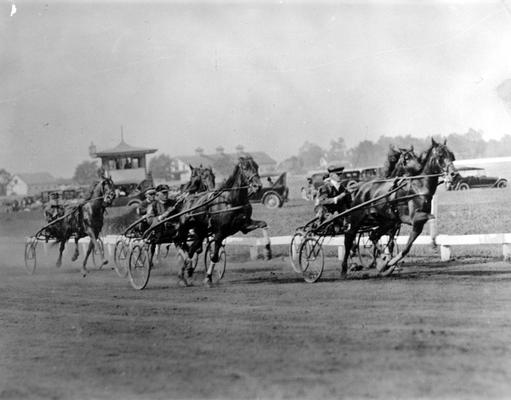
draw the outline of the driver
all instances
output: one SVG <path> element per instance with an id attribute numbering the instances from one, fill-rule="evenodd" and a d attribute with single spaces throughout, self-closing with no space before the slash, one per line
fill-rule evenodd
<path id="1" fill-rule="evenodd" d="M 351 202 L 351 198 L 350 194 L 341 182 L 341 174 L 344 169 L 342 166 L 330 166 L 328 169 L 329 176 L 325 180 L 323 184 L 319 189 L 315 210 L 320 223 L 324 221 L 328 218 L 334 215 L 342 212 L 349 208 Z M 346 230 L 349 225 L 346 217 L 341 220 L 342 225 L 336 224 L 333 225 L 336 234 Z"/>
<path id="2" fill-rule="evenodd" d="M 65 209 L 64 211 L 64 206 L 60 201 L 60 196 L 58 192 L 54 192 L 50 194 L 49 202 L 45 210 L 45 216 L 48 223 L 64 215 Z"/>
<path id="3" fill-rule="evenodd" d="M 145 190 L 145 199 L 141 202 L 136 211 L 139 216 L 145 216 L 148 211 L 149 206 L 154 202 L 156 194 L 156 192 L 155 188 L 151 187 Z"/>
<path id="4" fill-rule="evenodd" d="M 173 204 L 173 201 L 168 198 L 169 189 L 168 185 L 162 184 L 156 187 L 155 192 L 155 198 L 149 206 L 147 210 L 147 218 L 150 224 L 161 221 L 162 217 L 166 212 Z"/>

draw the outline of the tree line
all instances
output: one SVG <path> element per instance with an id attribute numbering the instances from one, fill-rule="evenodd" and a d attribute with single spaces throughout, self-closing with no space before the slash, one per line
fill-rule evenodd
<path id="1" fill-rule="evenodd" d="M 417 152 L 427 149 L 431 142 L 431 137 L 420 138 L 408 135 L 404 136 L 380 136 L 377 141 L 365 140 L 358 143 L 355 147 L 347 148 L 343 137 L 332 140 L 326 148 L 312 142 L 306 141 L 299 149 L 298 154 L 288 158 L 279 164 L 279 170 L 284 170 L 299 173 L 321 168 L 331 164 L 339 164 L 349 168 L 358 167 L 380 166 L 384 164 L 390 145 L 406 148 L 413 146 Z M 442 140 L 446 139 L 450 149 L 455 153 L 457 159 L 464 159 L 511 156 L 511 135 L 505 135 L 500 140 L 483 140 L 483 132 L 472 129 L 469 129 L 465 134 L 452 133 L 446 136 L 432 135 L 435 140 Z"/>
<path id="2" fill-rule="evenodd" d="M 386 136 L 382 135 L 376 141 L 366 140 L 362 141 L 352 148 L 347 148 L 343 136 L 333 140 L 325 147 L 313 142 L 307 141 L 300 147 L 297 154 L 281 162 L 278 166 L 278 170 L 300 173 L 322 168 L 331 164 L 340 164 L 346 167 L 363 167 L 383 165 L 390 145 L 407 148 L 413 145 L 416 151 L 426 150 L 430 144 L 431 137 L 419 138 L 411 135 L 401 136 Z M 465 134 L 452 133 L 446 136 L 436 135 L 432 136 L 437 140 L 442 140 L 446 139 L 449 146 L 455 154 L 457 159 L 464 159 L 511 156 L 511 135 L 506 135 L 498 140 L 484 140 L 482 131 L 469 129 Z M 172 157 L 163 153 L 149 160 L 149 169 L 155 179 L 168 179 L 170 175 Z M 96 179 L 98 166 L 95 161 L 84 161 L 76 166 L 73 178 L 74 182 L 83 185 L 89 184 Z M 4 169 L 0 169 L 0 195 L 5 195 L 7 185 L 12 177 L 12 174 Z"/>

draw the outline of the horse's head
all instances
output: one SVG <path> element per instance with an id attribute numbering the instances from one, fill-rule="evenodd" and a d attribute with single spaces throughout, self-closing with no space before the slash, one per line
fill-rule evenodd
<path id="1" fill-rule="evenodd" d="M 422 166 L 421 165 L 420 158 L 415 154 L 413 144 L 409 149 L 405 148 L 399 148 L 399 157 L 395 167 L 396 174 L 394 174 L 395 176 L 408 175 L 414 175 L 420 172 Z"/>
<path id="2" fill-rule="evenodd" d="M 206 190 L 214 190 L 215 188 L 215 176 L 211 167 L 207 167 L 205 168 L 201 168 L 200 174 L 202 183 L 206 186 Z"/>
<path id="3" fill-rule="evenodd" d="M 436 170 L 435 173 L 441 173 L 445 174 L 447 180 L 451 180 L 455 175 L 458 172 L 453 163 L 455 159 L 454 153 L 446 146 L 446 139 L 443 144 L 439 143 L 432 139 L 432 145 L 430 151 L 430 158 Z"/>
<path id="4" fill-rule="evenodd" d="M 241 174 L 241 186 L 248 186 L 249 195 L 256 193 L 262 188 L 262 184 L 259 176 L 258 169 L 258 164 L 254 161 L 252 157 L 248 156 L 248 157 L 239 157 L 238 167 Z"/>
<path id="5" fill-rule="evenodd" d="M 116 198 L 114 184 L 111 178 L 107 177 L 99 182 L 97 188 L 98 192 L 96 197 L 102 197 L 103 201 L 103 205 L 106 207 L 111 205 L 112 201 Z"/>
<path id="6" fill-rule="evenodd" d="M 215 175 L 210 167 L 205 167 L 207 168 L 201 166 L 196 168 L 190 165 L 191 173 L 190 180 L 188 184 L 183 189 L 192 193 L 202 192 L 210 190 L 214 190 L 215 186 Z"/>

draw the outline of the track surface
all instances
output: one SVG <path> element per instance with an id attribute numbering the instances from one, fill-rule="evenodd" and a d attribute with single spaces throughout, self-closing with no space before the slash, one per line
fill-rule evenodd
<path id="1" fill-rule="evenodd" d="M 155 269 L 147 290 L 135 291 L 111 270 L 94 271 L 84 279 L 78 274 L 78 264 L 71 264 L 68 254 L 61 270 L 54 267 L 55 251 L 40 259 L 35 275 L 29 276 L 23 268 L 23 244 L 0 240 L 0 398 L 97 399 L 237 398 L 311 398 L 505 398 L 511 396 L 511 263 L 472 260 L 443 263 L 427 259 L 416 260 L 395 277 L 340 280 L 332 258 L 324 278 L 314 285 L 306 284 L 293 272 L 285 259 L 239 263 L 229 262 L 224 280 L 211 290 L 202 285 L 182 289 L 176 285 L 176 270 L 164 264 Z"/>

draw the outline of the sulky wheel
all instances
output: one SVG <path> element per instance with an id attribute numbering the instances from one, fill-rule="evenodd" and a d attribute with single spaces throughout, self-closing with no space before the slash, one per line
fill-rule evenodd
<path id="1" fill-rule="evenodd" d="M 309 283 L 314 283 L 320 278 L 324 267 L 324 254 L 321 243 L 316 237 L 307 237 L 302 243 L 299 250 L 298 264 L 301 269 L 302 275 L 305 281 Z"/>
<path id="2" fill-rule="evenodd" d="M 222 243 L 218 254 L 219 256 L 219 261 L 215 264 L 213 276 L 212 275 L 213 282 L 217 282 L 221 280 L 225 273 L 227 259 L 226 258 L 226 254 L 225 247 Z M 205 252 L 204 258 L 204 262 L 206 273 L 207 273 L 212 256 L 214 252 L 214 248 L 215 244 L 214 240 L 208 240 Z"/>
<path id="3" fill-rule="evenodd" d="M 98 237 L 97 240 L 98 246 L 94 248 L 91 254 L 92 259 L 94 266 L 100 269 L 102 269 L 103 266 L 102 261 L 104 257 L 104 245 L 102 239 Z"/>
<path id="4" fill-rule="evenodd" d="M 358 235 L 355 245 L 350 254 L 350 270 L 369 269 L 375 266 L 377 249 L 374 244 L 370 237 L 370 232 L 363 232 Z"/>
<path id="5" fill-rule="evenodd" d="M 304 239 L 305 235 L 302 230 L 297 230 L 291 239 L 289 247 L 289 258 L 291 265 L 293 269 L 296 273 L 303 273 L 298 263 L 299 253 L 300 246 Z"/>
<path id="6" fill-rule="evenodd" d="M 399 230 L 395 235 L 391 236 L 387 236 L 381 239 L 377 245 L 374 252 L 375 258 L 375 262 L 380 262 L 391 258 L 400 252 L 399 247 L 397 244 L 396 240 Z"/>
<path id="7" fill-rule="evenodd" d="M 24 260 L 25 258 L 25 266 L 29 274 L 34 274 L 36 267 L 37 262 L 36 255 L 37 238 L 36 240 L 33 236 L 27 240 L 27 241 L 25 245 Z"/>
<path id="8" fill-rule="evenodd" d="M 114 252 L 114 264 L 115 270 L 119 277 L 124 278 L 128 275 L 128 264 L 129 260 L 130 250 L 129 240 L 125 238 L 121 238 L 116 241 Z"/>
<path id="9" fill-rule="evenodd" d="M 145 288 L 148 282 L 150 274 L 150 260 L 149 247 L 146 245 L 138 244 L 133 247 L 129 259 L 129 266 L 128 273 L 129 279 L 131 284 L 134 289 L 141 290 Z"/>

